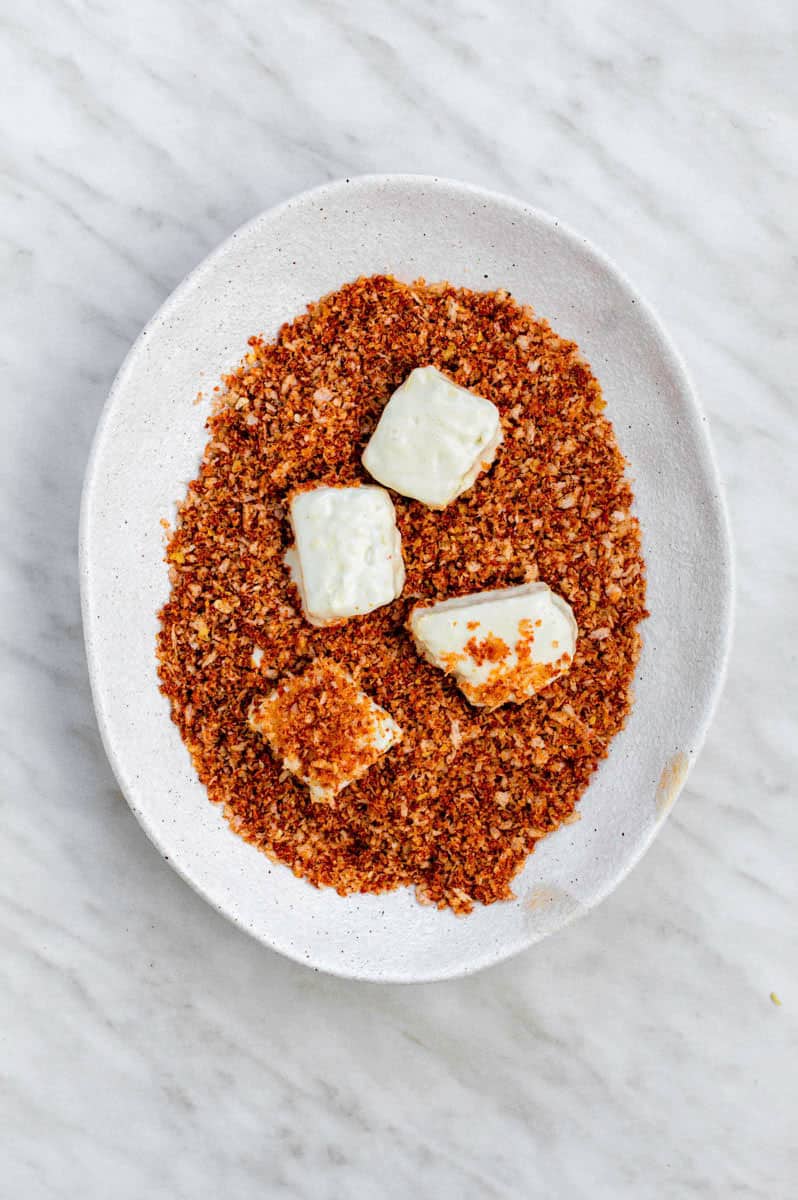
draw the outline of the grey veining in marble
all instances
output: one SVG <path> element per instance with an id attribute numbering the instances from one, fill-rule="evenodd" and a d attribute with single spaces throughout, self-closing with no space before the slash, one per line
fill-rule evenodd
<path id="1" fill-rule="evenodd" d="M 0 13 L 3 433 L 0 443 L 0 970 L 0 1194 L 13 1200 L 244 1197 L 545 1197 L 549 1200 L 790 1196 L 798 1184 L 798 1000 L 796 747 L 798 432 L 794 378 L 798 188 L 798 16 L 789 0 L 656 0 L 652 3 L 438 0 L 297 0 L 283 4 L 6 0 Z M 728 492 L 738 552 L 739 613 L 729 682 L 704 754 L 660 839 L 629 880 L 594 914 L 514 961 L 462 982 L 406 988 L 370 987 L 317 976 L 264 950 L 218 917 L 159 860 L 121 799 L 99 744 L 86 679 L 77 600 L 76 537 L 80 484 L 93 429 L 116 367 L 139 328 L 190 267 L 246 217 L 301 188 L 334 176 L 387 169 L 455 176 L 511 192 L 554 212 L 605 248 L 658 307 L 685 356 L 708 412 Z"/>

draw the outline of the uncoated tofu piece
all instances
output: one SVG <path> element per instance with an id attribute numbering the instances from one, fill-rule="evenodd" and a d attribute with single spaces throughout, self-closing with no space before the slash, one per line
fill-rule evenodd
<path id="1" fill-rule="evenodd" d="M 353 678 L 332 659 L 318 658 L 301 675 L 285 677 L 269 695 L 254 699 L 249 710 L 249 725 L 265 738 L 275 758 L 308 787 L 314 801 L 332 802 L 338 793 L 363 774 L 402 737 L 402 731 L 390 714 L 359 689 Z"/>
<path id="2" fill-rule="evenodd" d="M 341 487 L 322 486 L 293 493 L 289 501 L 289 515 L 296 546 L 286 554 L 286 561 L 300 593 L 304 614 L 312 625 L 326 625 L 369 612 L 392 601 L 401 594 L 405 576 L 400 537 L 390 496 L 383 488 L 368 485 Z"/>
<path id="3" fill-rule="evenodd" d="M 493 708 L 509 702 L 522 703 L 569 669 L 574 655 L 578 633 L 576 621 L 568 603 L 543 583 L 535 583 L 471 594 L 429 605 L 417 605 L 412 609 L 409 626 L 418 650 L 429 662 L 453 676 L 469 702 L 475 706 Z"/>
<path id="4" fill-rule="evenodd" d="M 471 486 L 481 471 L 490 465 L 503 438 L 499 411 L 493 403 L 457 385 L 432 366 L 414 369 L 402 385 L 393 393 L 367 446 L 362 459 L 364 467 L 379 482 L 401 494 L 418 500 L 432 508 L 442 509 Z"/>

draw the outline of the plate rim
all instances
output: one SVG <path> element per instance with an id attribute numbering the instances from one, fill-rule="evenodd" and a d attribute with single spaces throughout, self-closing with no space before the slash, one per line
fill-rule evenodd
<path id="1" fill-rule="evenodd" d="M 133 340 L 114 377 L 97 421 L 86 463 L 81 492 L 78 537 L 78 558 L 82 629 L 93 707 L 105 754 L 123 798 L 160 856 L 206 903 L 259 943 L 307 968 L 350 980 L 385 983 L 423 983 L 463 977 L 510 959 L 590 912 L 613 892 L 643 858 L 667 820 L 704 745 L 725 684 L 733 639 L 736 604 L 736 560 L 726 490 L 717 462 L 707 416 L 683 359 L 655 308 L 611 257 L 584 235 L 545 210 L 503 192 L 449 177 L 426 174 L 387 172 L 343 176 L 300 191 L 259 212 L 232 231 L 193 267 L 166 297 Z M 168 850 L 124 784 L 124 774 L 101 691 L 98 662 L 90 615 L 93 582 L 88 529 L 98 476 L 97 468 L 112 414 L 135 357 L 152 330 L 164 320 L 206 270 L 226 254 L 235 241 L 267 217 L 274 220 L 294 206 L 345 190 L 352 185 L 403 186 L 452 189 L 487 204 L 498 203 L 542 224 L 586 250 L 635 299 L 669 356 L 681 390 L 695 410 L 703 459 L 707 466 L 722 539 L 722 611 L 718 613 L 718 660 L 691 744 L 685 750 L 687 765 L 667 812 L 648 829 L 601 886 L 553 929 L 531 935 L 520 944 L 487 951 L 467 964 L 423 973 L 394 970 L 375 972 L 341 965 L 317 966 L 292 948 L 279 945 L 241 919 L 240 914 L 215 901 Z"/>

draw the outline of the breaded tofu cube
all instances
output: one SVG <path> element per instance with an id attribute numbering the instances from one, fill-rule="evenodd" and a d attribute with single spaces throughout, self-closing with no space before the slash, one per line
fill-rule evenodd
<path id="1" fill-rule="evenodd" d="M 402 495 L 416 499 L 432 508 L 443 509 L 472 485 L 481 471 L 490 465 L 503 438 L 499 411 L 492 402 L 456 384 L 432 366 L 413 369 L 405 381 L 391 396 L 363 455 L 363 465 L 373 478 Z"/>
<path id="2" fill-rule="evenodd" d="M 522 703 L 569 669 L 574 655 L 578 633 L 576 621 L 568 603 L 543 583 L 536 582 L 518 586 L 475 593 L 429 605 L 417 605 L 412 609 L 409 626 L 418 650 L 429 662 L 452 675 L 468 700 L 474 706 L 494 708 L 506 703 Z"/>
<path id="3" fill-rule="evenodd" d="M 311 624 L 323 626 L 369 612 L 392 601 L 401 594 L 405 576 L 400 537 L 392 499 L 382 487 L 368 486 L 322 486 L 296 492 L 289 498 L 289 513 L 295 544 L 285 558 L 300 593 L 304 614 Z"/>
<path id="4" fill-rule="evenodd" d="M 265 738 L 275 759 L 309 788 L 313 801 L 331 802 L 339 792 L 361 776 L 402 737 L 402 731 L 390 714 L 359 689 L 353 678 L 340 666 L 330 659 L 318 658 L 301 674 L 284 678 L 270 694 L 253 700 L 248 713 L 249 726 Z"/>

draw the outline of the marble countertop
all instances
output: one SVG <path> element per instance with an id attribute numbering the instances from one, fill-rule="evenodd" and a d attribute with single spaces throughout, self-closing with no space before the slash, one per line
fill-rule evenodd
<path id="1" fill-rule="evenodd" d="M 0 680 L 0 963 L 0 1193 L 15 1200 L 243 1197 L 434 1197 L 438 1200 L 529 1196 L 552 1200 L 794 1196 L 796 1181 L 798 983 L 796 750 L 798 429 L 795 394 L 798 85 L 794 4 L 672 0 L 646 4 L 391 0 L 129 4 L 9 0 L 0 29 L 4 401 L 0 462 Z M 320 976 L 264 950 L 213 912 L 159 859 L 128 810 L 105 759 L 92 712 L 81 638 L 76 557 L 78 498 L 91 436 L 114 373 L 137 331 L 187 271 L 244 219 L 298 190 L 336 176 L 387 170 L 451 175 L 515 194 L 555 213 L 607 250 L 658 308 L 686 358 L 708 412 L 728 492 L 738 555 L 739 593 L 736 642 L 724 698 L 701 760 L 662 835 L 634 874 L 592 915 L 509 963 L 455 983 L 409 987 L 368 986 Z"/>

